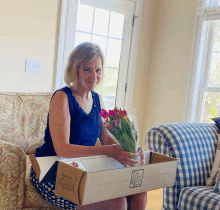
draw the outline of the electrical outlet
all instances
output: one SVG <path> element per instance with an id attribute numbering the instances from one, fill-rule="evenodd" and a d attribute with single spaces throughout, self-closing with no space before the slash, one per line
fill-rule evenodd
<path id="1" fill-rule="evenodd" d="M 41 62 L 40 61 L 30 60 L 26 60 L 26 72 L 39 73 L 41 72 Z"/>

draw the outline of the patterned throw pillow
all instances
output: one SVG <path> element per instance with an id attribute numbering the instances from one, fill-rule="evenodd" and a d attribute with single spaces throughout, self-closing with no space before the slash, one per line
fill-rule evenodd
<path id="1" fill-rule="evenodd" d="M 218 173 L 218 174 L 214 188 L 214 190 L 216 193 L 220 193 L 220 173 Z M 219 170 L 220 172 L 220 167 Z"/>
<path id="2" fill-rule="evenodd" d="M 216 153 L 214 163 L 212 167 L 211 175 L 210 176 L 206 182 L 206 185 L 212 186 L 210 185 L 215 185 L 215 182 L 219 172 L 220 160 L 220 134 L 218 134 L 218 140 Z"/>
<path id="3" fill-rule="evenodd" d="M 215 123 L 219 130 L 220 130 L 220 117 L 215 117 L 217 118 L 212 118 L 212 119 Z"/>

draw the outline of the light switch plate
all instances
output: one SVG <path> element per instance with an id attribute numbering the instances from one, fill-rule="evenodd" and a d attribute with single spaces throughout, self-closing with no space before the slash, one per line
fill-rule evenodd
<path id="1" fill-rule="evenodd" d="M 26 72 L 39 73 L 41 73 L 41 62 L 40 61 L 30 60 L 26 60 Z"/>

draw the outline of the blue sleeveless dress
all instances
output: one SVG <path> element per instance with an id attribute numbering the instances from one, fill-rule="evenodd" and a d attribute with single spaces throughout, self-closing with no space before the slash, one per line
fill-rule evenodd
<path id="1" fill-rule="evenodd" d="M 82 109 L 73 95 L 71 89 L 66 86 L 66 87 L 59 89 L 66 93 L 68 97 L 69 105 L 69 112 L 71 117 L 70 130 L 70 136 L 69 140 L 70 144 L 74 144 L 88 146 L 94 146 L 100 134 L 100 119 L 99 115 L 101 111 L 100 103 L 98 94 L 92 90 L 93 105 L 90 114 L 85 113 L 83 109 Z M 54 205 L 63 209 L 76 210 L 77 205 L 55 194 L 55 182 L 50 182 L 46 185 L 47 184 L 40 184 L 37 178 L 33 168 L 31 167 L 30 177 L 31 181 L 34 186 L 42 196 L 44 198 Z M 48 113 L 47 122 L 47 126 L 45 131 L 45 135 L 44 139 L 45 143 L 41 146 L 37 148 L 35 156 L 37 157 L 50 156 L 55 156 L 57 155 L 54 149 L 49 129 L 49 115 Z M 54 96 L 55 92 L 52 97 Z"/>
<path id="2" fill-rule="evenodd" d="M 69 140 L 70 144 L 82 145 L 87 146 L 94 146 L 100 134 L 100 117 L 99 115 L 101 111 L 100 103 L 98 94 L 96 92 L 92 91 L 93 105 L 90 113 L 89 114 L 85 113 L 73 95 L 71 89 L 67 86 L 59 90 L 61 90 L 66 93 L 68 97 L 69 105 L 69 110 L 71 118 L 70 129 L 70 138 Z M 44 139 L 45 143 L 41 146 L 36 149 L 36 153 L 35 156 L 37 157 L 48 156 L 55 156 L 57 155 L 54 149 L 49 129 L 49 115 L 48 113 L 47 122 L 47 126 L 45 131 L 45 135 Z"/>

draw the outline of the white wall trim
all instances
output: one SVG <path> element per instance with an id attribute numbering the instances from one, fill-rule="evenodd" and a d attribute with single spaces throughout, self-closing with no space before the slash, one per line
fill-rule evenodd
<path id="1" fill-rule="evenodd" d="M 79 0 L 62 0 L 62 10 L 61 14 L 60 33 L 59 43 L 58 56 L 57 74 L 56 79 L 56 89 L 58 89 L 64 86 L 65 84 L 63 76 L 63 72 L 68 58 L 70 53 L 73 49 L 74 48 L 74 44 L 72 40 L 71 35 L 74 35 L 75 31 L 75 27 L 76 21 L 72 24 L 72 19 L 76 20 L 76 14 L 75 10 L 77 10 Z"/>
<path id="2" fill-rule="evenodd" d="M 67 21 L 67 13 L 69 2 L 69 0 L 62 0 L 61 16 L 60 25 L 59 41 L 58 52 L 57 64 L 56 81 L 56 89 L 60 88 L 62 86 L 63 82 L 62 74 L 64 65 L 64 58 L 65 40 L 66 33 Z"/>
<path id="3" fill-rule="evenodd" d="M 134 14 L 135 20 L 134 19 L 134 24 L 132 32 L 131 45 L 129 60 L 129 64 L 127 78 L 127 92 L 126 90 L 125 95 L 124 108 L 127 110 L 131 110 L 132 101 L 133 99 L 133 95 L 134 81 L 136 64 L 138 47 L 139 33 L 140 28 L 141 16 L 142 10 L 143 0 L 137 0 Z"/>

